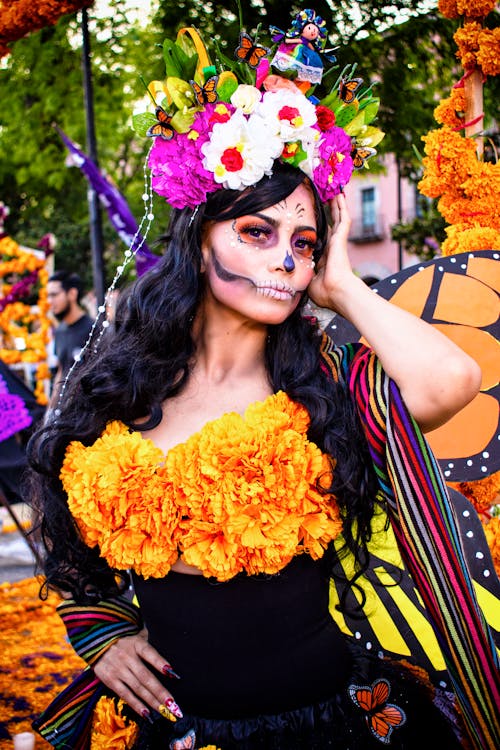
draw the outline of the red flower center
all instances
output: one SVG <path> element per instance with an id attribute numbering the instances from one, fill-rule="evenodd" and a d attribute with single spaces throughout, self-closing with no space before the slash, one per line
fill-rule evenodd
<path id="1" fill-rule="evenodd" d="M 283 106 L 277 115 L 280 120 L 287 120 L 293 123 L 294 119 L 300 116 L 300 112 L 297 108 L 288 106 Z"/>
<path id="2" fill-rule="evenodd" d="M 243 166 L 243 159 L 240 152 L 237 148 L 233 147 L 234 148 L 229 148 L 224 151 L 221 157 L 221 162 L 228 172 L 235 172 L 240 170 Z"/>

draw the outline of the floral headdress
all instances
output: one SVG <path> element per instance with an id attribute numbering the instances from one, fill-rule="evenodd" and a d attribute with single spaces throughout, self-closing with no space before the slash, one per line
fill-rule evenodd
<path id="1" fill-rule="evenodd" d="M 149 83 L 148 91 L 155 104 L 155 114 L 149 112 L 134 116 L 134 127 L 138 133 L 155 138 L 148 160 L 154 190 L 176 208 L 196 208 L 212 193 L 221 188 L 241 190 L 272 174 L 274 161 L 279 160 L 301 169 L 310 177 L 323 201 L 329 200 L 347 184 L 355 167 L 366 166 L 366 159 L 375 153 L 374 146 L 383 138 L 383 132 L 369 125 L 376 115 L 379 103 L 369 88 L 362 94 L 357 92 L 363 80 L 351 77 L 356 66 L 347 66 L 338 78 L 334 87 L 320 100 L 316 95 L 316 86 L 310 83 L 311 77 L 301 76 L 301 69 L 311 70 L 309 57 L 289 71 L 275 68 L 273 53 L 242 31 L 233 61 L 216 48 L 217 65 L 213 65 L 198 31 L 193 28 L 182 28 L 175 41 L 165 40 L 163 50 L 166 67 L 166 80 Z M 312 17 L 326 39 L 325 23 L 311 10 L 304 10 L 294 19 L 298 29 Z M 318 52 L 314 51 L 320 82 L 323 70 Z M 286 42 L 301 46 L 303 40 L 298 36 Z"/>

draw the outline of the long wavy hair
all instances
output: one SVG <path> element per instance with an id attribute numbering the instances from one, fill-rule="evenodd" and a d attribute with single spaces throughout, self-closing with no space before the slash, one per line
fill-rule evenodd
<path id="1" fill-rule="evenodd" d="M 90 446 L 111 420 L 119 419 L 135 429 L 150 429 L 161 421 L 161 403 L 184 389 L 197 353 L 192 334 L 193 322 L 204 292 L 204 277 L 201 271 L 201 233 L 206 221 L 224 221 L 268 208 L 289 196 L 299 184 L 306 182 L 314 198 L 318 232 L 322 242 L 316 251 L 316 260 L 323 254 L 327 235 L 326 214 L 310 181 L 300 170 L 276 163 L 273 175 L 244 191 L 217 190 L 194 214 L 190 209 L 174 210 L 164 240 L 165 252 L 155 267 L 122 292 L 118 301 L 114 330 L 103 337 L 96 355 L 91 346 L 69 381 L 56 418 L 51 418 L 34 434 L 28 446 L 29 473 L 26 493 L 38 514 L 41 534 L 45 549 L 44 566 L 47 587 L 69 593 L 79 602 L 116 595 L 127 583 L 127 575 L 110 569 L 97 548 L 87 548 L 69 511 L 59 475 L 66 448 L 73 439 Z M 265 359 L 269 380 L 274 391 L 284 390 L 292 400 L 305 406 L 310 416 L 309 438 L 336 461 L 332 484 L 326 490 L 337 498 L 344 520 L 345 547 L 354 553 L 359 573 L 367 567 L 367 547 L 376 494 L 376 481 L 353 402 L 343 385 L 331 380 L 320 365 L 321 333 L 316 324 L 302 315 L 306 295 L 284 323 L 267 328 Z"/>

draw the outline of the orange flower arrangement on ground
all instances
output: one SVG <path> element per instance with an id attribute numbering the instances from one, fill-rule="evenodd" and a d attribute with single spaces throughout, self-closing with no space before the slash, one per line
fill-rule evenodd
<path id="1" fill-rule="evenodd" d="M 92 6 L 93 0 L 53 0 L 10 0 L 2 3 L 0 22 L 0 58 L 9 52 L 8 45 L 34 31 L 55 24 L 62 15 L 75 12 L 82 8 Z"/>
<path id="2" fill-rule="evenodd" d="M 5 583 L 0 585 L 0 610 L 2 614 L 2 627 L 0 631 L 0 723 L 1 732 L 0 749 L 5 750 L 12 748 L 12 739 L 7 739 L 13 734 L 31 730 L 31 723 L 75 676 L 84 668 L 85 664 L 76 654 L 67 640 L 65 627 L 55 609 L 61 600 L 53 593 L 43 602 L 39 597 L 41 581 L 30 578 L 16 583 Z M 50 746 L 42 738 L 36 736 L 36 750 L 50 750 Z"/>
<path id="3" fill-rule="evenodd" d="M 306 436 L 309 420 L 306 410 L 281 392 L 249 406 L 244 416 L 231 413 L 207 424 L 187 441 L 170 450 L 166 456 L 150 441 L 116 421 L 109 424 L 103 434 L 89 448 L 76 441 L 68 446 L 60 477 L 68 496 L 68 504 L 87 545 L 100 547 L 101 554 L 115 569 L 134 568 L 140 575 L 159 577 L 164 576 L 180 555 L 185 562 L 222 581 L 227 580 L 242 571 L 252 574 L 279 572 L 297 553 L 306 552 L 316 559 L 322 556 L 326 547 L 341 531 L 341 521 L 337 504 L 320 489 L 330 484 L 332 467 L 329 459 Z"/>
<path id="4" fill-rule="evenodd" d="M 0 298 L 8 301 L 8 295 L 25 275 L 32 274 L 37 277 L 38 296 L 34 306 L 14 297 L 13 302 L 7 302 L 0 312 L 0 358 L 8 365 L 20 363 L 41 363 L 36 372 L 35 394 L 39 403 L 43 404 L 47 402 L 44 385 L 49 375 L 46 365 L 47 353 L 46 347 L 50 339 L 51 324 L 47 315 L 49 308 L 47 297 L 48 272 L 45 267 L 45 259 L 23 249 L 7 235 L 0 238 Z M 14 280 L 6 280 L 13 276 Z M 23 342 L 20 347 L 18 341 Z"/>

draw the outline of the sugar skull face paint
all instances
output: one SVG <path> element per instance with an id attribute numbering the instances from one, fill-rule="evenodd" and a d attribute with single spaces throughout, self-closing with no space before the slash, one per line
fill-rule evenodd
<path id="1" fill-rule="evenodd" d="M 283 320 L 295 309 L 312 278 L 314 265 L 313 256 L 318 244 L 315 213 L 312 195 L 306 186 L 300 184 L 287 199 L 257 213 L 210 225 L 205 232 L 202 247 L 203 256 L 209 293 L 219 302 L 252 318 L 271 323 L 277 323 Z"/>

